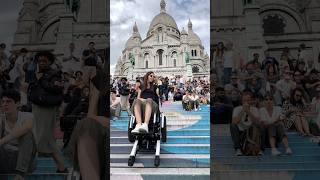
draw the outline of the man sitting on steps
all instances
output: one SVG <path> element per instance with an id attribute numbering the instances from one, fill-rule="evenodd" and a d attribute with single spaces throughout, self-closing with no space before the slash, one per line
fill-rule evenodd
<path id="1" fill-rule="evenodd" d="M 247 91 L 243 93 L 242 100 L 242 105 L 237 107 L 233 110 L 232 121 L 230 128 L 232 139 L 236 153 L 237 157 L 243 155 L 241 149 L 241 140 L 246 130 L 248 130 L 251 126 L 255 126 L 260 129 L 261 135 L 261 146 L 260 150 L 259 155 L 263 155 L 264 145 L 265 136 L 264 135 L 264 130 L 261 123 L 260 122 L 259 112 L 257 108 L 253 106 L 252 105 L 252 93 L 248 91 Z"/>
<path id="2" fill-rule="evenodd" d="M 23 180 L 24 175 L 28 172 L 32 172 L 35 167 L 35 160 L 36 150 L 34 138 L 32 131 L 33 121 L 33 117 L 32 113 L 18 111 L 18 107 L 20 100 L 20 93 L 14 90 L 3 92 L 1 100 L 2 110 L 3 115 L 1 115 L 0 120 L 0 173 L 9 174 L 18 174 L 15 176 L 15 180 Z"/>

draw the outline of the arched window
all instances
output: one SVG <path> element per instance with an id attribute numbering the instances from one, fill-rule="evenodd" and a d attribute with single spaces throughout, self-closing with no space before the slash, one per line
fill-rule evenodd
<path id="1" fill-rule="evenodd" d="M 148 61 L 145 61 L 145 68 L 148 69 Z"/>
<path id="2" fill-rule="evenodd" d="M 191 50 L 191 56 L 193 56 L 193 50 Z"/>
<path id="3" fill-rule="evenodd" d="M 197 56 L 197 52 L 198 51 L 194 50 L 194 55 Z"/>
<path id="4" fill-rule="evenodd" d="M 176 62 L 177 56 L 177 52 L 175 51 L 173 51 L 171 57 L 172 62 L 173 60 L 173 66 L 176 67 L 177 66 Z"/>
<path id="5" fill-rule="evenodd" d="M 159 65 L 161 66 L 163 63 L 163 59 L 162 58 L 163 54 L 163 50 L 161 49 L 160 48 L 157 52 L 159 59 Z"/>

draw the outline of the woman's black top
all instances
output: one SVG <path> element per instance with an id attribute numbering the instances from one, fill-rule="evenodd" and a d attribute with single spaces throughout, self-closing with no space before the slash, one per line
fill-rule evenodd
<path id="1" fill-rule="evenodd" d="M 155 90 L 150 89 L 146 89 L 142 91 L 140 97 L 144 99 L 150 98 L 159 105 L 159 97 L 156 92 Z"/>

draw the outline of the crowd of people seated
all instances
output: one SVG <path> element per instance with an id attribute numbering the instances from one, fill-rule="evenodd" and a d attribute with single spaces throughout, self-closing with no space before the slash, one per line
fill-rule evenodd
<path id="1" fill-rule="evenodd" d="M 0 126 L 3 131 L 0 138 L 0 169 L 0 173 L 13 174 L 17 174 L 16 179 L 23 179 L 26 174 L 31 173 L 35 168 L 32 163 L 37 159 L 37 156 L 48 155 L 52 157 L 56 163 L 57 167 L 57 173 L 68 173 L 69 171 L 65 165 L 61 151 L 61 146 L 57 142 L 57 136 L 52 129 L 58 127 L 60 122 L 61 130 L 65 130 L 63 140 L 64 144 L 62 149 L 70 149 L 77 159 L 80 156 L 89 157 L 90 161 L 94 160 L 93 164 L 102 156 L 100 151 L 95 155 L 85 152 L 83 146 L 87 146 L 93 135 L 90 133 L 84 135 L 74 131 L 73 129 L 79 129 L 78 126 L 82 126 L 82 122 L 78 124 L 73 120 L 69 122 L 66 117 L 82 117 L 82 119 L 90 115 L 90 119 L 98 119 L 96 124 L 90 126 L 99 128 L 106 129 L 108 120 L 99 116 L 106 116 L 106 108 L 104 108 L 104 113 L 96 114 L 100 111 L 101 107 L 94 107 L 96 112 L 90 114 L 89 111 L 95 102 L 93 101 L 94 85 L 100 93 L 99 102 L 103 101 L 103 96 L 106 92 L 106 88 L 103 89 L 101 83 L 106 84 L 107 79 L 106 75 L 102 75 L 106 53 L 105 49 L 98 52 L 95 47 L 95 42 L 90 42 L 86 48 L 80 53 L 76 53 L 76 48 L 74 43 L 69 43 L 69 53 L 65 54 L 61 56 L 57 56 L 48 51 L 32 51 L 22 47 L 19 51 L 11 51 L 9 56 L 5 43 L 0 44 L 0 94 L 2 98 L 1 105 L 1 113 L 4 117 L 0 118 Z M 73 161 L 79 166 L 74 168 L 80 172 L 83 179 L 99 179 L 105 171 L 101 165 L 92 165 L 98 170 L 86 170 L 83 162 Z M 88 127 L 81 129 L 82 133 L 93 131 Z M 81 146 L 81 150 L 75 154 L 75 146 Z M 104 131 L 94 137 L 95 141 L 98 136 L 105 136 Z M 105 154 L 105 147 L 101 147 L 98 143 L 97 147 L 102 148 Z M 90 136 L 87 140 L 83 140 L 86 136 Z M 9 166 L 7 162 L 13 162 Z M 69 141 L 73 143 L 68 146 Z"/>
<path id="2" fill-rule="evenodd" d="M 281 142 L 284 144 L 286 154 L 290 154 L 294 153 L 289 146 L 287 131 L 295 131 L 301 135 L 311 137 L 319 134 L 320 121 L 319 106 L 320 81 L 319 77 L 320 73 L 320 54 L 318 61 L 314 61 L 305 44 L 300 44 L 298 54 L 294 57 L 290 52 L 290 48 L 284 47 L 280 58 L 272 57 L 269 51 L 265 51 L 265 57 L 260 57 L 258 53 L 254 53 L 252 59 L 244 60 L 239 54 L 230 42 L 225 45 L 221 41 L 213 50 L 213 61 L 211 65 L 211 92 L 212 104 L 211 108 L 212 124 L 230 124 L 230 129 L 231 135 L 234 145 L 236 155 L 241 155 L 246 154 L 244 148 L 246 144 L 245 138 L 251 138 L 253 134 L 259 137 L 256 144 L 260 146 L 257 155 L 263 155 L 265 147 L 271 147 L 273 155 L 278 155 L 282 153 L 277 149 L 277 144 Z"/>
<path id="3" fill-rule="evenodd" d="M 196 111 L 201 110 L 200 104 L 210 104 L 210 90 L 209 92 L 210 83 L 208 77 L 205 76 L 193 78 L 187 80 L 185 77 L 177 75 L 177 76 L 171 75 L 173 76 L 167 77 L 155 76 L 154 83 L 156 88 L 156 92 L 159 97 L 159 105 L 161 106 L 163 102 L 168 101 L 181 101 L 183 109 L 187 111 Z M 143 77 L 137 77 L 135 81 L 129 81 L 126 77 L 119 78 L 121 77 L 111 77 L 110 86 L 111 89 L 110 106 L 113 119 L 118 119 L 119 115 L 119 106 L 122 111 L 127 111 L 129 115 L 133 113 L 132 108 L 135 100 L 140 96 L 144 86 L 144 81 Z"/>

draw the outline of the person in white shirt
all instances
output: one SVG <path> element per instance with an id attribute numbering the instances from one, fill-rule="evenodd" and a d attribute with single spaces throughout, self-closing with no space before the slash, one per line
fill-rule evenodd
<path id="1" fill-rule="evenodd" d="M 110 109 L 111 117 L 114 117 L 113 120 L 117 120 L 120 116 L 121 108 L 120 102 L 120 98 L 116 96 L 116 92 L 115 90 L 111 90 L 110 93 Z"/>
<path id="2" fill-rule="evenodd" d="M 183 109 L 187 110 L 185 111 L 190 111 L 191 110 L 190 106 L 191 108 L 191 101 L 190 92 L 188 91 L 187 90 L 185 95 L 183 95 L 182 100 Z"/>
<path id="3" fill-rule="evenodd" d="M 241 149 L 241 143 L 240 143 L 242 135 L 244 135 L 245 131 L 246 130 L 247 130 L 252 126 L 256 126 L 260 129 L 261 133 L 261 149 L 259 153 L 259 155 L 263 155 L 264 145 L 265 136 L 264 135 L 263 129 L 261 126 L 260 118 L 258 109 L 255 107 L 251 105 L 252 97 L 252 93 L 247 91 L 243 93 L 242 100 L 242 105 L 237 107 L 233 110 L 232 118 L 232 122 L 230 126 L 230 129 L 231 135 L 235 150 L 236 154 L 234 155 L 239 156 L 243 155 Z"/>
<path id="4" fill-rule="evenodd" d="M 274 106 L 273 96 L 271 94 L 267 94 L 264 99 L 265 101 L 265 107 L 260 108 L 259 112 L 260 112 L 261 121 L 264 125 L 268 132 L 270 145 L 272 149 L 272 155 L 280 155 L 281 153 L 276 147 L 276 141 L 277 139 L 283 142 L 284 145 L 286 149 L 286 154 L 290 155 L 292 154 L 292 150 L 289 146 L 288 138 L 286 134 L 285 129 L 283 122 L 285 118 L 285 117 L 282 111 L 282 108 L 278 106 Z"/>
<path id="5" fill-rule="evenodd" d="M 280 80 L 276 83 L 276 88 L 277 90 L 275 96 L 275 100 L 277 105 L 283 104 L 282 103 L 283 101 L 288 99 L 290 98 L 290 94 L 293 89 L 296 88 L 296 84 L 292 79 L 292 72 L 287 70 L 288 71 L 284 72 L 284 78 Z"/>
<path id="6" fill-rule="evenodd" d="M 24 76 L 23 74 L 25 73 L 23 69 L 23 65 L 28 62 L 29 62 L 29 59 L 27 55 L 28 54 L 28 50 L 24 48 L 23 47 L 20 51 L 20 55 L 19 56 L 16 60 L 14 66 L 9 73 L 10 78 L 10 82 L 12 83 L 16 83 L 18 77 Z"/>
<path id="7" fill-rule="evenodd" d="M 191 102 L 192 106 L 196 112 L 197 110 L 198 112 L 199 106 L 199 96 L 194 92 L 193 91 L 190 97 Z"/>
<path id="8" fill-rule="evenodd" d="M 20 103 L 20 99 L 21 97 L 19 92 L 15 90 L 7 90 L 2 93 L 1 98 L 2 115 L 0 117 L 0 174 L 16 174 L 15 179 L 23 180 L 26 173 L 31 173 L 35 169 L 36 161 L 36 147 L 35 142 L 34 135 L 32 131 L 33 121 L 33 117 L 32 113 L 18 111 L 18 107 Z"/>

